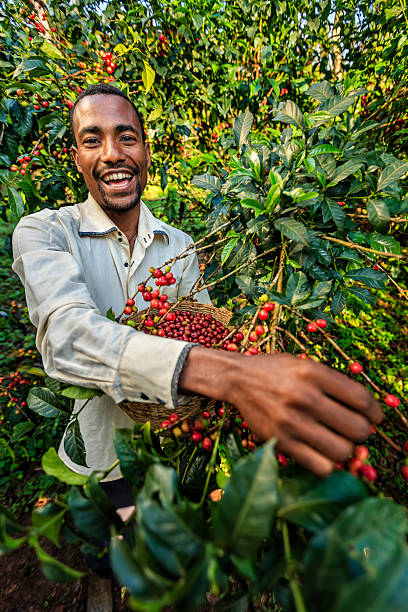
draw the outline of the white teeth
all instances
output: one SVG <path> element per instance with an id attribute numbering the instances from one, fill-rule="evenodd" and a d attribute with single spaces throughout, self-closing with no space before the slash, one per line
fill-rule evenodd
<path id="1" fill-rule="evenodd" d="M 132 176 L 133 175 L 126 173 L 121 172 L 117 173 L 111 174 L 103 179 L 105 182 L 109 182 L 115 180 L 121 180 L 129 178 L 129 180 Z"/>

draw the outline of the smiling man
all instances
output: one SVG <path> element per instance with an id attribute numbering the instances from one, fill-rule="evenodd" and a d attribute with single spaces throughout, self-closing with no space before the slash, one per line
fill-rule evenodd
<path id="1" fill-rule="evenodd" d="M 20 220 L 13 237 L 14 269 L 24 284 L 30 317 L 37 330 L 37 346 L 42 356 L 46 373 L 61 381 L 102 390 L 106 394 L 89 402 L 78 417 L 85 444 L 87 468 L 72 463 L 61 444 L 58 454 L 70 468 L 82 474 L 107 470 L 116 458 L 113 445 L 114 427 L 132 427 L 131 421 L 118 405 L 122 400 L 162 402 L 171 411 L 177 407 L 180 393 L 194 393 L 234 404 L 254 431 L 265 439 L 276 436 L 278 447 L 316 474 L 328 475 L 336 463 L 350 456 L 354 441 L 367 437 L 371 423 L 380 421 L 382 414 L 379 404 L 365 388 L 336 371 L 310 360 L 302 361 L 286 354 L 248 356 L 205 348 L 185 342 L 142 334 L 106 318 L 105 313 L 111 307 L 119 313 L 127 298 L 136 293 L 137 285 L 147 277 L 151 266 L 158 267 L 178 254 L 193 241 L 189 236 L 155 218 L 141 200 L 151 162 L 150 148 L 144 137 L 143 121 L 135 106 L 121 91 L 106 85 L 95 85 L 82 92 L 72 110 L 71 117 L 74 160 L 88 187 L 89 197 L 84 203 L 53 210 L 43 210 Z M 199 274 L 196 255 L 175 262 L 173 270 L 177 283 L 165 289 L 170 301 L 187 294 Z M 131 494 L 116 467 L 103 485 L 118 509 L 131 503 Z M 197 295 L 200 301 L 209 303 L 209 295 L 205 292 Z M 135 305 L 142 310 L 145 304 L 138 293 Z M 76 402 L 75 410 L 82 408 L 84 402 Z"/>

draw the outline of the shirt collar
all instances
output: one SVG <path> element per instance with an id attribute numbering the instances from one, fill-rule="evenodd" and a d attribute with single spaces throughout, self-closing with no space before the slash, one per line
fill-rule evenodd
<path id="1" fill-rule="evenodd" d="M 98 237 L 103 236 L 115 232 L 120 231 L 114 223 L 89 193 L 87 200 L 79 205 L 80 213 L 79 236 Z M 169 241 L 169 237 L 164 225 L 154 216 L 142 200 L 140 203 L 140 212 L 138 228 L 138 240 L 146 247 L 150 245 L 153 240 L 155 235 L 164 235 Z"/>

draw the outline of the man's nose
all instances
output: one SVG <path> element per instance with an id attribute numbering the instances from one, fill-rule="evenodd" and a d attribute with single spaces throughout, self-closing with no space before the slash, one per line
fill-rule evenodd
<path id="1" fill-rule="evenodd" d="M 109 137 L 104 140 L 103 145 L 102 152 L 101 161 L 105 162 L 109 162 L 116 163 L 124 159 L 124 154 L 119 142 L 114 138 Z"/>

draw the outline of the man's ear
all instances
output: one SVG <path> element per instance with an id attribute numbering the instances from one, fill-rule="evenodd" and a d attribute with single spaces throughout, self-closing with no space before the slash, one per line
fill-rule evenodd
<path id="1" fill-rule="evenodd" d="M 147 166 L 147 169 L 149 169 L 151 165 L 151 155 L 150 144 L 151 143 L 147 142 L 145 144 L 145 150 Z"/>
<path id="2" fill-rule="evenodd" d="M 71 148 L 71 152 L 78 171 L 80 173 L 82 173 L 82 171 L 79 159 L 78 149 L 73 145 Z"/>

